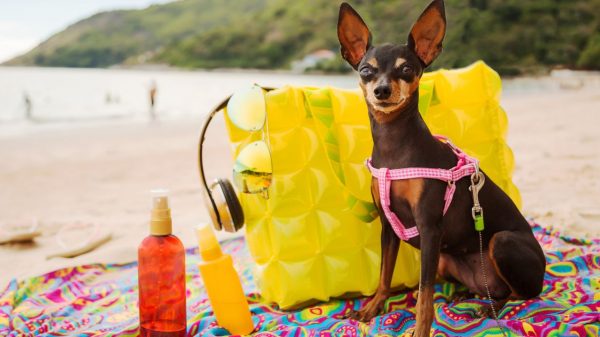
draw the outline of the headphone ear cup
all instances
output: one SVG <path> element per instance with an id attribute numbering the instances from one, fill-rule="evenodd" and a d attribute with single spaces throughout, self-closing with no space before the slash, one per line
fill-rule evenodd
<path id="1" fill-rule="evenodd" d="M 222 226 L 225 231 L 230 232 L 235 232 L 242 228 L 244 224 L 244 213 L 238 198 L 232 185 L 228 180 L 224 179 L 218 179 L 217 182 L 222 192 L 226 202 L 228 211 L 232 222 L 222 222 Z"/>

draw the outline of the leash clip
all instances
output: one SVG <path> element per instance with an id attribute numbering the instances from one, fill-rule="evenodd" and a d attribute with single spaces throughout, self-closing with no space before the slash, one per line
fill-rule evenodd
<path id="1" fill-rule="evenodd" d="M 471 175 L 471 185 L 469 189 L 472 193 L 473 200 L 472 215 L 473 218 L 476 222 L 483 217 L 483 209 L 480 204 L 478 196 L 479 192 L 483 186 L 485 182 L 485 177 L 482 172 L 477 169 L 476 172 Z"/>

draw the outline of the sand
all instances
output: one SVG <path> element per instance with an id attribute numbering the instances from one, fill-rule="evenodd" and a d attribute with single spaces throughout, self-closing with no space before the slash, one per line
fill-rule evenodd
<path id="1" fill-rule="evenodd" d="M 23 278 L 67 266 L 100 262 L 128 262 L 136 259 L 138 244 L 146 234 L 150 203 L 149 190 L 156 187 L 170 188 L 174 220 L 174 231 L 188 247 L 195 244 L 193 226 L 209 219 L 203 206 L 196 162 L 197 140 L 203 118 L 153 123 L 116 121 L 65 127 L 37 127 L 23 133 L 0 133 L 0 154 L 2 158 L 0 169 L 0 223 L 29 223 L 32 217 L 38 218 L 43 235 L 33 243 L 0 245 L 0 289 L 12 278 Z M 508 141 L 514 152 L 516 163 L 514 178 L 523 195 L 523 212 L 545 225 L 552 225 L 571 235 L 593 237 L 600 235 L 600 89 L 586 87 L 506 96 L 502 102 L 510 121 Z M 59 251 L 55 235 L 61 225 L 78 222 L 99 224 L 102 233 L 112 233 L 113 239 L 94 251 L 72 259 L 60 258 L 46 259 L 46 255 Z M 229 176 L 230 156 L 222 120 L 212 128 L 207 143 L 208 161 L 207 170 L 210 177 Z M 71 239 L 78 242 L 86 238 L 85 231 Z"/>

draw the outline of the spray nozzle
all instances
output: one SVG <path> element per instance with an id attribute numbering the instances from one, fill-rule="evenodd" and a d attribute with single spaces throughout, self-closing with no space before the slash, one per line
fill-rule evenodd
<path id="1" fill-rule="evenodd" d="M 155 189 L 150 191 L 153 199 L 153 203 L 151 219 L 151 235 L 167 235 L 171 234 L 172 230 L 172 224 L 170 211 L 168 199 L 168 189 Z"/>
<path id="2" fill-rule="evenodd" d="M 168 201 L 168 195 L 169 191 L 166 189 L 155 189 L 150 191 L 153 199 L 153 209 L 167 209 L 169 208 Z"/>

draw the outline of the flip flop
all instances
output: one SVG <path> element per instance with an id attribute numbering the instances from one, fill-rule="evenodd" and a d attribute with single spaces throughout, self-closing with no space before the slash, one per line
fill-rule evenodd
<path id="1" fill-rule="evenodd" d="M 0 244 L 17 243 L 21 243 L 33 241 L 34 239 L 42 234 L 41 232 L 37 230 L 39 224 L 36 218 L 32 218 L 32 226 L 14 225 L 0 224 Z"/>
<path id="2" fill-rule="evenodd" d="M 71 258 L 87 253 L 97 248 L 107 242 L 112 238 L 112 234 L 110 232 L 106 233 L 100 233 L 100 226 L 96 224 L 75 223 L 73 224 L 63 225 L 56 234 L 57 245 L 63 249 L 61 251 L 47 255 L 45 259 L 51 259 L 56 257 Z M 73 237 L 73 233 L 81 230 L 82 234 L 75 234 Z M 85 239 L 81 240 L 81 239 L 85 234 Z M 78 243 L 73 244 L 74 241 Z"/>

